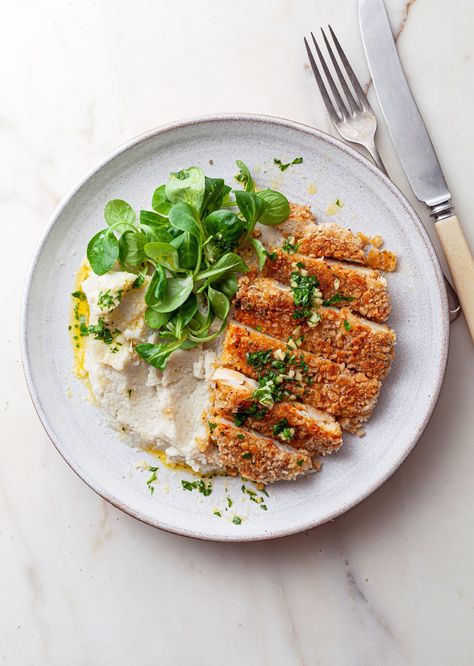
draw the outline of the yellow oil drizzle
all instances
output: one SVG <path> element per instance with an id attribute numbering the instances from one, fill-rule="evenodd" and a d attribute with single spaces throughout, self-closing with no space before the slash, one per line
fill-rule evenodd
<path id="1" fill-rule="evenodd" d="M 72 297 L 71 309 L 70 330 L 74 361 L 73 366 L 73 371 L 76 377 L 84 382 L 92 395 L 92 393 L 88 377 L 88 373 L 85 367 L 85 351 L 86 337 L 79 334 L 81 316 L 87 326 L 89 319 L 89 306 L 86 299 L 80 299 Z M 88 263 L 84 259 L 77 273 L 75 281 L 74 291 L 82 291 L 82 282 L 89 276 L 91 269 Z"/>
<path id="2" fill-rule="evenodd" d="M 179 463 L 171 461 L 167 458 L 165 451 L 159 450 L 152 446 L 149 446 L 144 449 L 147 453 L 160 460 L 163 465 L 172 470 L 185 472 L 191 474 L 196 477 L 206 479 L 213 478 L 221 475 L 214 473 L 201 473 L 194 470 L 188 465 L 184 463 Z"/>
<path id="3" fill-rule="evenodd" d="M 315 183 L 312 182 L 308 184 L 307 189 L 308 194 L 313 195 L 317 193 L 317 187 Z"/>

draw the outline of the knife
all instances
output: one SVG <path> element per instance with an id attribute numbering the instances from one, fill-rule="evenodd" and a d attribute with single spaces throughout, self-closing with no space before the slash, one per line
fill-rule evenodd
<path id="1" fill-rule="evenodd" d="M 455 214 L 450 192 L 427 130 L 407 82 L 396 48 L 383 0 L 359 0 L 359 15 L 362 38 L 374 86 L 392 141 L 416 198 L 428 206 L 452 275 L 471 335 L 474 342 L 474 261 L 460 224 Z"/>

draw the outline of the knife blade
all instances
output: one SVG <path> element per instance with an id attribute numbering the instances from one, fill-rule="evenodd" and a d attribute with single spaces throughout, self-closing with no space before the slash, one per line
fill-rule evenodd
<path id="1" fill-rule="evenodd" d="M 430 214 L 435 220 L 435 228 L 444 251 L 473 341 L 474 337 L 474 260 L 457 217 L 453 213 L 451 195 L 434 148 L 405 76 L 397 51 L 383 0 L 359 0 L 359 15 L 362 38 L 367 59 L 374 86 L 391 138 L 415 196 L 430 207 Z M 453 306 L 455 294 L 450 292 L 449 282 L 445 278 L 452 321 L 456 316 L 456 310 Z"/>
<path id="2" fill-rule="evenodd" d="M 396 48 L 383 0 L 360 0 L 359 5 L 360 24 L 363 42 L 375 90 L 394 145 L 416 198 L 432 207 L 449 201 L 451 196 L 436 153 L 425 125 L 408 84 Z"/>

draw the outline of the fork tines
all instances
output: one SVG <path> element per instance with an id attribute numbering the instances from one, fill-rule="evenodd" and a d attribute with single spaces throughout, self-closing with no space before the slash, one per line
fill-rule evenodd
<path id="1" fill-rule="evenodd" d="M 342 122 L 347 118 L 363 111 L 370 110 L 370 106 L 362 88 L 338 40 L 331 27 L 328 26 L 334 45 L 346 75 L 354 91 L 350 88 L 330 43 L 323 29 L 321 28 L 322 35 L 333 66 L 345 97 L 345 102 L 340 93 L 312 31 L 311 36 L 320 63 L 334 100 L 333 102 L 319 70 L 317 63 L 306 38 L 304 40 L 310 63 L 319 89 L 325 105 L 333 123 Z"/>

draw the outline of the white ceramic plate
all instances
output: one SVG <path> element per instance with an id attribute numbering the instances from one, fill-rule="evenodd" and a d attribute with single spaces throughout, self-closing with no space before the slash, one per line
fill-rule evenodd
<path id="1" fill-rule="evenodd" d="M 261 116 L 221 115 L 172 124 L 152 131 L 119 148 L 84 178 L 56 211 L 34 259 L 26 284 L 22 320 L 22 355 L 30 393 L 43 425 L 62 456 L 88 485 L 113 504 L 149 524 L 184 535 L 213 540 L 257 540 L 286 535 L 310 528 L 336 517 L 367 497 L 395 471 L 419 439 L 435 405 L 444 376 L 448 345 L 447 305 L 440 269 L 430 241 L 413 209 L 393 184 L 357 152 L 320 131 L 290 121 Z M 342 451 L 325 459 L 321 472 L 298 481 L 270 486 L 266 512 L 242 494 L 240 479 L 214 479 L 214 489 L 210 497 L 182 490 L 181 481 L 187 474 L 163 468 L 153 496 L 146 485 L 147 474 L 134 466 L 147 456 L 132 449 L 108 426 L 99 410 L 86 399 L 86 389 L 71 373 L 73 358 L 68 332 L 70 300 L 76 270 L 83 257 L 87 241 L 103 224 L 103 208 L 108 199 L 121 197 L 137 208 L 149 206 L 155 186 L 166 181 L 169 172 L 199 164 L 209 176 L 222 176 L 232 183 L 237 158 L 249 164 L 259 185 L 281 189 L 293 202 L 310 203 L 320 220 L 326 219 L 325 207 L 339 197 L 345 205 L 332 220 L 370 235 L 381 234 L 387 247 L 399 254 L 399 270 L 387 276 L 394 309 L 390 322 L 397 334 L 396 357 L 364 439 L 346 436 Z M 273 164 L 274 156 L 286 160 L 302 155 L 305 162 L 282 173 Z M 231 520 L 235 512 L 243 521 L 237 526 Z M 233 507 L 227 507 L 226 496 L 232 497 Z M 224 517 L 213 515 L 218 508 Z"/>

